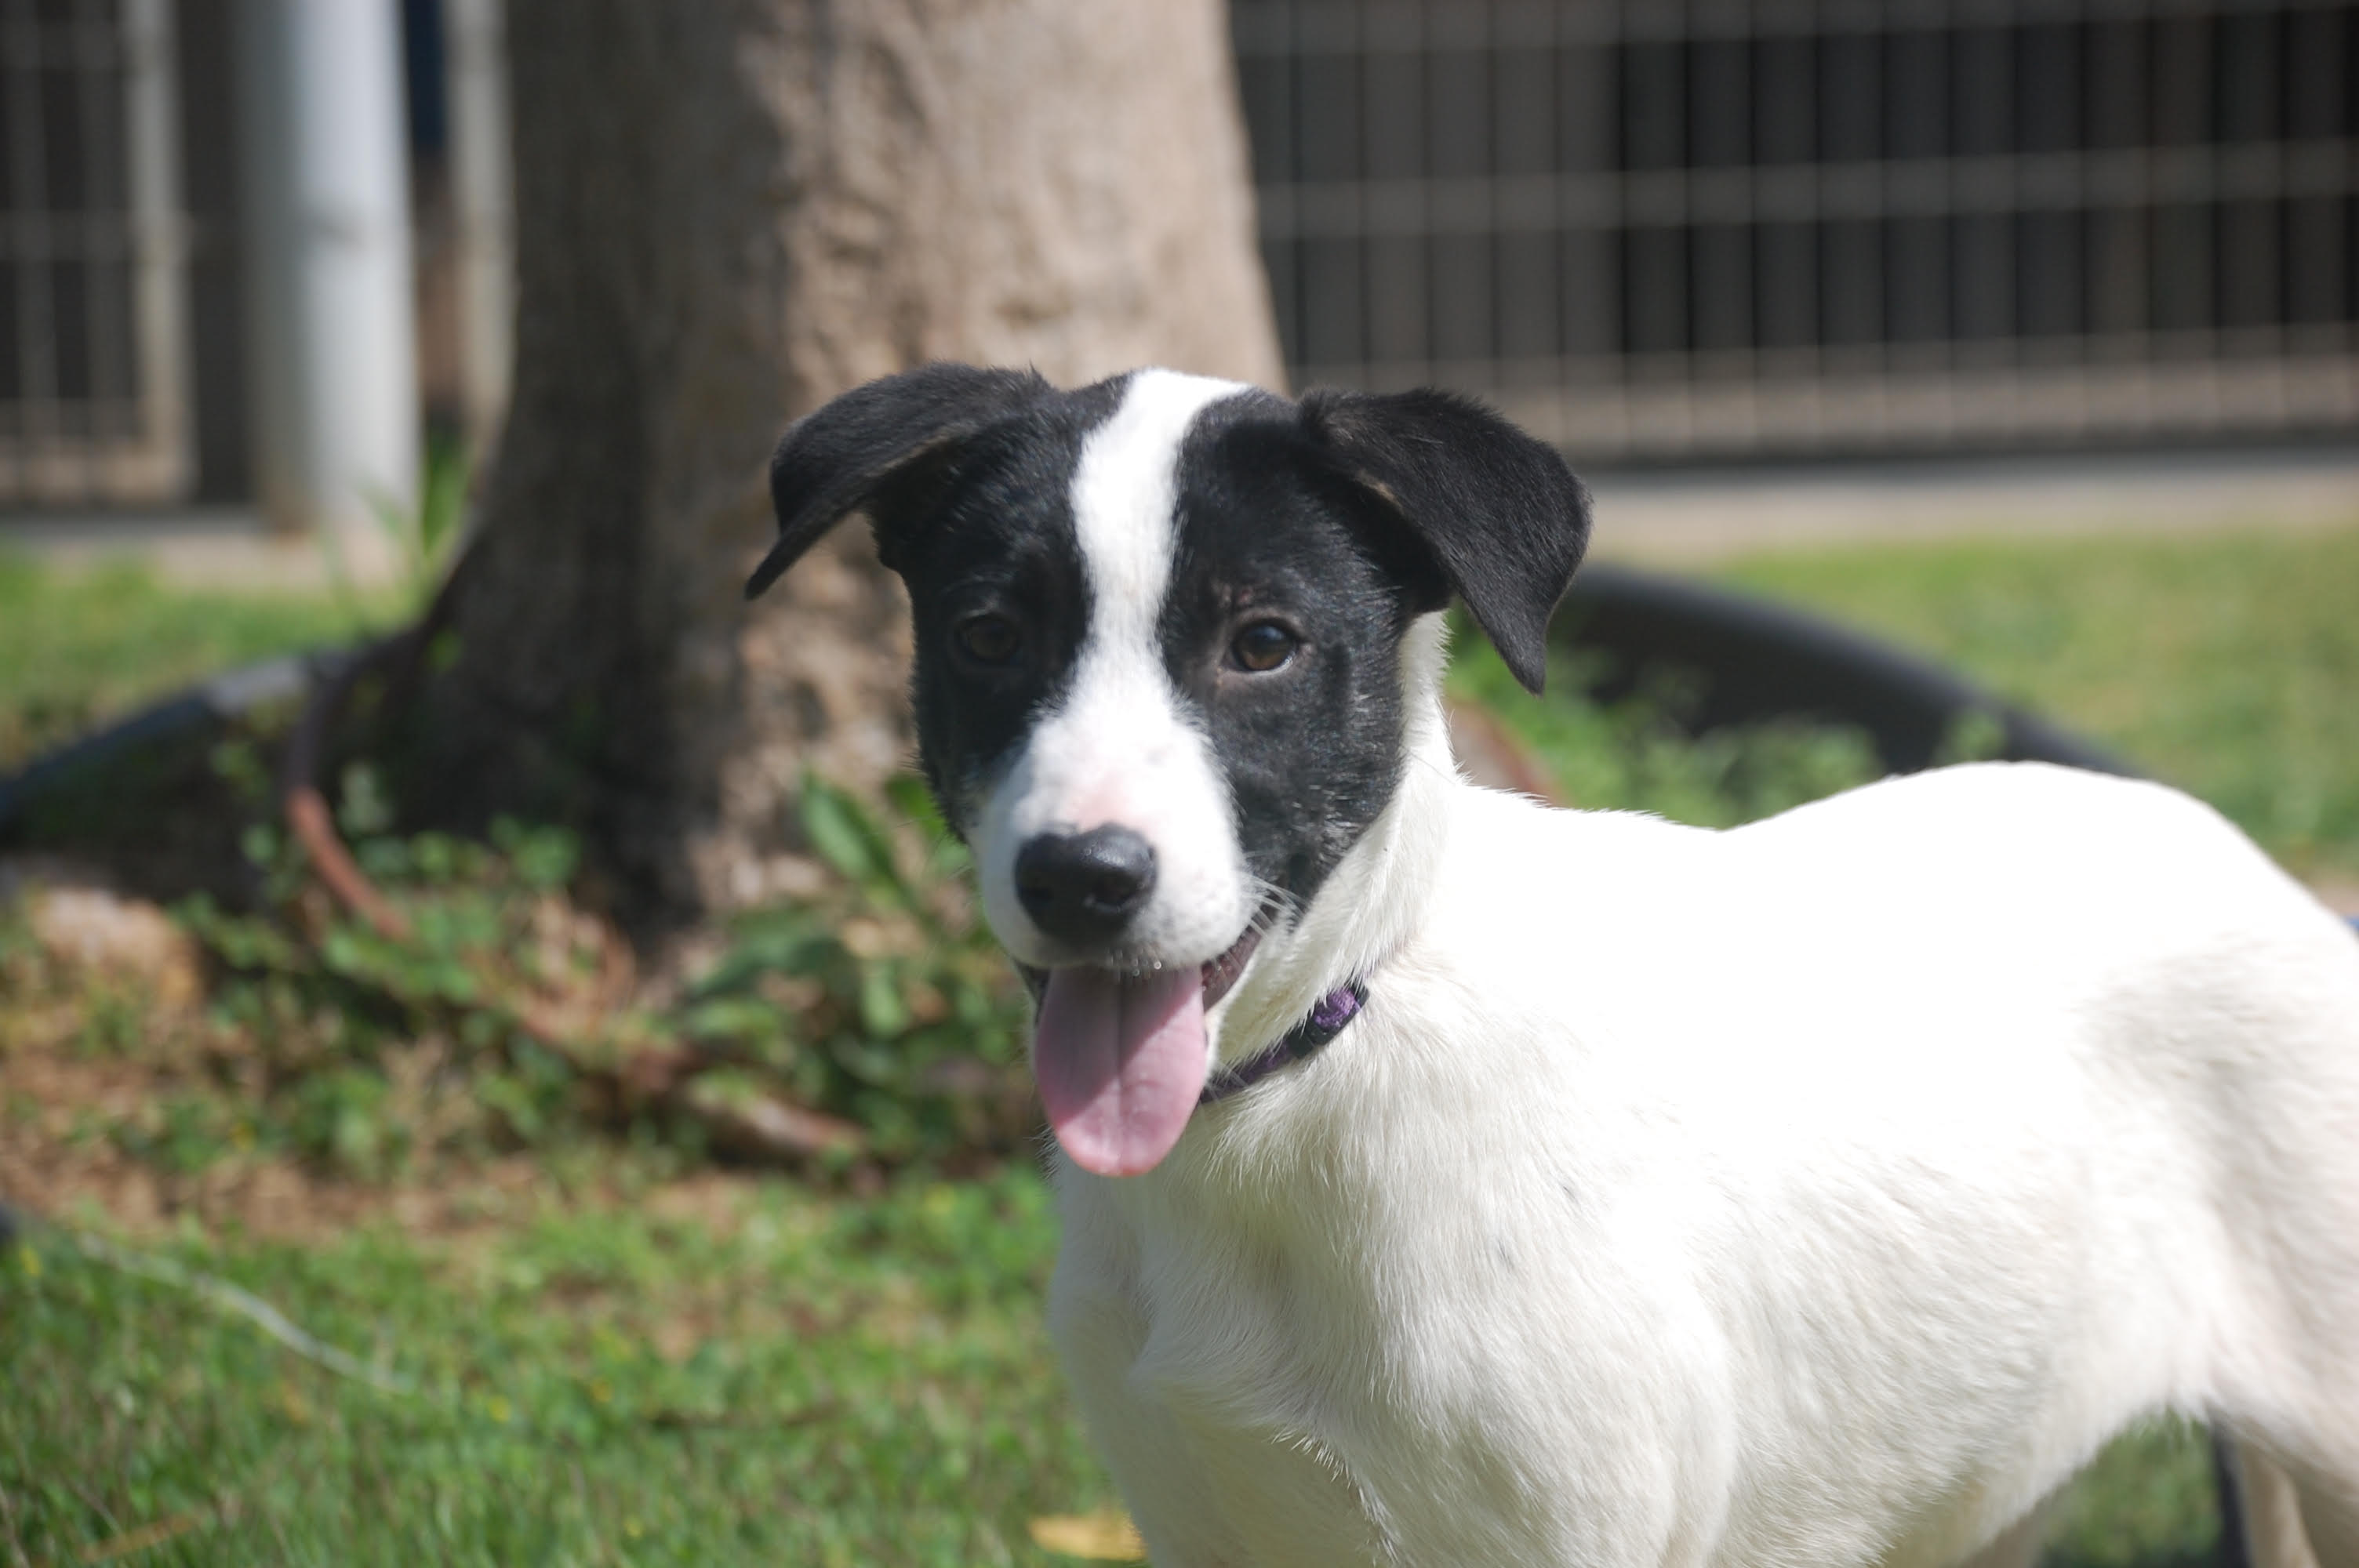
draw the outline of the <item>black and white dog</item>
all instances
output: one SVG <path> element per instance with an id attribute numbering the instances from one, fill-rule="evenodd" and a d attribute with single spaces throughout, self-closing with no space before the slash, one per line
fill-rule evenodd
<path id="1" fill-rule="evenodd" d="M 1062 393 L 1030 373 L 937 365 L 857 389 L 793 427 L 772 463 L 781 538 L 748 586 L 758 592 L 845 514 L 864 513 L 913 600 L 920 759 L 948 818 L 973 849 L 988 922 L 1039 991 L 1034 1067 L 1055 1132 L 1065 1239 L 1049 1312 L 1080 1402 L 1158 1564 L 1925 1564 L 2029 1559 L 2035 1506 L 2127 1422 L 2171 1411 L 2222 1422 L 2256 1458 L 2261 1547 L 2276 1563 L 2305 1562 L 2295 1508 L 2325 1568 L 2359 1568 L 2359 943 L 2214 813 L 2170 790 L 2038 765 L 1980 764 L 1887 782 L 1725 833 L 1624 814 L 1555 811 L 1467 784 L 1452 765 L 1439 703 L 1445 604 L 1459 596 L 1527 687 L 1541 684 L 1546 623 L 1585 547 L 1587 497 L 1556 454 L 1475 406 L 1440 394 L 1277 395 L 1158 370 Z"/>

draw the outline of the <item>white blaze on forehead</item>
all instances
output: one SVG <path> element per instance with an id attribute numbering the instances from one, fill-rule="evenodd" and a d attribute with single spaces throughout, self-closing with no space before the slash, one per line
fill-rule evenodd
<path id="1" fill-rule="evenodd" d="M 1076 470 L 1071 501 L 1084 570 L 1093 598 L 1089 642 L 1149 642 L 1169 583 L 1177 534 L 1177 465 L 1180 445 L 1196 417 L 1209 404 L 1248 390 L 1238 384 L 1152 369 L 1135 373 L 1114 415 L 1086 439 Z"/>
<path id="2" fill-rule="evenodd" d="M 985 912 L 1001 941 L 1022 960 L 1049 963 L 1057 957 L 1023 914 L 1014 890 L 1014 859 L 1024 841 L 1043 831 L 1082 831 L 1114 822 L 1144 835 L 1156 852 L 1158 883 L 1147 906 L 1132 924 L 1131 946 L 1164 962 L 1201 962 L 1216 956 L 1235 939 L 1256 903 L 1236 840 L 1226 783 L 1201 731 L 1189 719 L 1169 678 L 1157 631 L 1177 547 L 1178 461 L 1182 441 L 1206 406 L 1249 390 L 1238 384 L 1150 369 L 1133 375 L 1114 413 L 1084 440 L 1072 483 L 1071 503 L 1090 615 L 1064 701 L 1042 717 L 988 803 L 976 838 Z"/>

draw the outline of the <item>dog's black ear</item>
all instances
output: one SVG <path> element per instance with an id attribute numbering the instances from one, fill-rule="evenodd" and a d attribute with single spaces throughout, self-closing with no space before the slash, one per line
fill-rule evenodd
<path id="1" fill-rule="evenodd" d="M 1355 481 L 1382 500 L 1430 557 L 1445 588 L 1461 596 L 1518 681 L 1536 694 L 1545 683 L 1548 622 L 1583 555 L 1591 527 L 1587 491 L 1555 450 L 1476 403 L 1443 392 L 1423 389 L 1389 395 L 1314 390 L 1300 400 L 1309 434 Z"/>
<path id="2" fill-rule="evenodd" d="M 749 600 L 763 592 L 838 521 L 868 503 L 887 482 L 917 463 L 1053 391 L 1036 372 L 935 363 L 867 384 L 829 402 L 789 427 L 776 449 L 770 466 L 770 487 L 780 536 L 745 586 Z M 895 566 L 888 520 L 875 517 L 886 566 Z"/>

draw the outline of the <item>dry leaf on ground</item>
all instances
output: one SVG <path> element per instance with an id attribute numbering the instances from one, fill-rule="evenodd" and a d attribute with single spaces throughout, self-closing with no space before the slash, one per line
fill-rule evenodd
<path id="1" fill-rule="evenodd" d="M 1118 1509 L 1108 1509 L 1086 1515 L 1046 1516 L 1031 1519 L 1028 1528 L 1032 1539 L 1041 1549 L 1066 1556 L 1103 1562 L 1142 1562 L 1146 1560 L 1145 1544 L 1128 1518 Z"/>

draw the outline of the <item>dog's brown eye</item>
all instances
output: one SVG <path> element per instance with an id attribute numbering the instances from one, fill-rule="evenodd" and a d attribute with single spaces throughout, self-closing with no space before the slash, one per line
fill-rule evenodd
<path id="1" fill-rule="evenodd" d="M 1231 655 L 1240 668 L 1254 673 L 1266 673 L 1281 667 L 1290 660 L 1299 643 L 1291 632 L 1273 622 L 1259 622 L 1247 626 L 1237 633 L 1231 645 Z"/>
<path id="2" fill-rule="evenodd" d="M 996 614 L 978 614 L 961 622 L 953 629 L 953 637 L 963 653 L 979 665 L 996 666 L 1013 664 L 1022 652 L 1023 639 L 1020 628 L 1010 618 Z"/>

